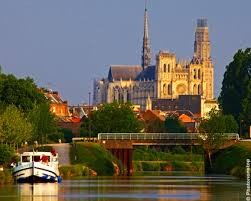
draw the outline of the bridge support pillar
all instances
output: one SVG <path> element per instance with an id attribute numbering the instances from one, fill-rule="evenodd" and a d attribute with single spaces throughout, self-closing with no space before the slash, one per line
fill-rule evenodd
<path id="1" fill-rule="evenodd" d="M 119 160 L 120 160 L 123 165 L 125 169 L 126 170 L 121 170 L 121 174 L 123 171 L 123 174 L 128 176 L 132 175 L 133 170 L 132 163 L 132 158 L 133 150 L 131 149 L 107 149 Z"/>

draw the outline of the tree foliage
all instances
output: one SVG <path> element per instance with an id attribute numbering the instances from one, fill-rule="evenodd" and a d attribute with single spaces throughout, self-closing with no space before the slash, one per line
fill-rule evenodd
<path id="1" fill-rule="evenodd" d="M 17 145 L 22 143 L 31 139 L 32 135 L 33 128 L 31 123 L 26 119 L 23 113 L 18 110 L 15 105 L 9 105 L 5 110 L 3 114 L 0 117 L 0 138 L 2 142 L 7 143 L 14 145 Z"/>
<path id="2" fill-rule="evenodd" d="M 233 60 L 226 68 L 223 81 L 220 95 L 219 102 L 224 114 L 230 114 L 234 116 L 235 120 L 239 122 L 243 120 L 243 124 L 246 132 L 251 124 L 251 74 L 249 73 L 251 70 L 251 48 L 247 48 L 246 50 L 239 50 L 234 56 Z"/>
<path id="3" fill-rule="evenodd" d="M 105 104 L 91 115 L 89 121 L 88 120 L 84 120 L 84 122 L 82 126 L 82 129 L 88 134 L 89 124 L 91 125 L 92 137 L 97 136 L 98 133 L 131 133 L 138 132 L 142 129 L 142 125 L 136 117 L 131 107 L 131 104 L 127 103 L 122 103 L 114 102 L 110 104 Z"/>
<path id="4" fill-rule="evenodd" d="M 150 133 L 164 133 L 165 131 L 165 126 L 164 122 L 159 119 L 156 119 L 152 120 L 145 122 L 145 132 Z"/>
<path id="5" fill-rule="evenodd" d="M 46 98 L 43 95 L 38 89 L 34 82 L 31 78 L 21 79 L 17 79 L 14 75 L 10 75 L 0 74 L 0 101 L 2 104 L 9 105 L 14 105 L 22 110 L 22 111 L 27 112 L 31 110 L 35 104 L 38 104 L 47 102 Z"/>
<path id="6" fill-rule="evenodd" d="M 220 111 L 212 110 L 209 114 L 209 119 L 203 119 L 199 127 L 200 135 L 198 139 L 200 144 L 202 145 L 205 150 L 207 154 L 209 159 L 210 165 L 212 167 L 211 155 L 215 152 L 220 149 L 220 148 L 225 142 L 227 138 L 226 133 L 236 133 L 238 129 L 238 125 L 232 115 L 223 115 Z"/>
<path id="7" fill-rule="evenodd" d="M 24 130 L 27 129 L 26 133 L 19 132 L 21 136 L 17 138 L 28 140 L 37 140 L 41 142 L 48 135 L 56 130 L 55 117 L 51 114 L 48 101 L 43 94 L 37 87 L 33 80 L 31 78 L 19 79 L 12 75 L 8 75 L 1 73 L 0 76 L 0 117 L 4 122 L 4 127 L 2 126 L 1 134 L 4 135 L 3 138 L 7 143 L 11 143 L 15 142 L 19 143 L 19 141 L 15 141 L 17 137 L 17 133 L 11 131 L 14 127 L 16 123 L 16 131 L 19 128 Z M 32 125 L 31 134 L 25 135 L 29 133 L 28 130 L 30 125 Z M 9 134 L 12 132 L 12 138 Z M 21 121 L 26 123 L 20 123 Z M 27 128 L 24 127 L 29 125 Z M 16 120 L 16 116 L 18 117 Z"/>
<path id="8" fill-rule="evenodd" d="M 178 118 L 178 117 L 174 115 L 175 116 L 170 116 L 166 118 L 165 123 L 165 128 L 166 132 L 171 133 L 186 133 L 187 131 L 186 127 L 183 124 Z"/>
<path id="9" fill-rule="evenodd" d="M 6 144 L 0 144 L 0 165 L 6 164 L 6 163 L 10 162 L 12 157 L 14 156 L 14 152 L 13 148 L 12 148 Z"/>
<path id="10" fill-rule="evenodd" d="M 33 140 L 36 140 L 42 143 L 46 143 L 47 141 L 47 136 L 57 131 L 57 126 L 55 121 L 55 117 L 50 111 L 49 104 L 47 103 L 41 103 L 43 104 L 38 104 L 34 105 L 31 111 L 29 112 L 28 117 L 33 126 Z"/>

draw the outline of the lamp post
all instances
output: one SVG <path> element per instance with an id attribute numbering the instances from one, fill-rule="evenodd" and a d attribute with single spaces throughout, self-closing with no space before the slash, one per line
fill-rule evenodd
<path id="1" fill-rule="evenodd" d="M 244 120 L 240 119 L 239 128 L 239 132 L 241 138 L 242 135 L 242 124 Z"/>
<path id="2" fill-rule="evenodd" d="M 91 141 L 91 124 L 90 120 L 91 122 L 90 117 L 90 100 L 91 92 L 88 93 L 89 97 L 88 109 L 88 113 L 89 123 L 88 127 L 89 137 L 89 141 Z"/>

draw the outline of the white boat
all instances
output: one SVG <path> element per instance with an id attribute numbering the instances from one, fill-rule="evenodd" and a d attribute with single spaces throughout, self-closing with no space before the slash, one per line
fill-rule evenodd
<path id="1" fill-rule="evenodd" d="M 17 165 L 13 167 L 13 175 L 15 179 L 15 181 L 20 182 L 28 182 L 32 183 L 39 182 L 61 182 L 61 177 L 59 176 L 58 161 L 58 154 L 54 152 L 23 152 L 25 153 L 21 154 L 20 161 Z"/>

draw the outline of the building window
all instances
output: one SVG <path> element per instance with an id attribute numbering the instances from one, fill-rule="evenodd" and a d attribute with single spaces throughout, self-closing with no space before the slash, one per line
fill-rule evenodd
<path id="1" fill-rule="evenodd" d="M 198 71 L 198 79 L 201 79 L 201 72 L 199 68 Z"/>
<path id="2" fill-rule="evenodd" d="M 194 79 L 198 78 L 197 77 L 196 73 L 196 69 L 194 69 Z"/>
<path id="3" fill-rule="evenodd" d="M 197 88 L 196 84 L 194 84 L 193 89 L 193 94 L 196 95 L 197 93 Z"/>
<path id="4" fill-rule="evenodd" d="M 168 64 L 168 73 L 170 73 L 170 64 Z"/>
<path id="5" fill-rule="evenodd" d="M 201 85 L 199 83 L 198 88 L 198 93 L 200 96 L 201 92 Z"/>
<path id="6" fill-rule="evenodd" d="M 163 87 L 163 94 L 166 95 L 167 88 L 166 90 L 166 84 L 164 84 Z"/>
<path id="7" fill-rule="evenodd" d="M 171 95 L 172 93 L 172 89 L 171 84 L 168 84 L 168 95 Z"/>
<path id="8" fill-rule="evenodd" d="M 164 72 L 166 72 L 166 64 L 163 65 Z"/>

